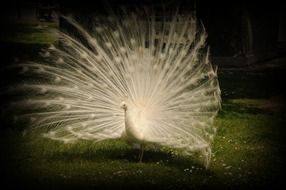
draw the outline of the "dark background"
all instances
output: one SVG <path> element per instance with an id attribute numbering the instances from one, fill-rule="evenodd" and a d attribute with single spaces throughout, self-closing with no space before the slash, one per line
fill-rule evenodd
<path id="1" fill-rule="evenodd" d="M 223 103 L 229 99 L 236 98 L 261 98 L 273 100 L 279 105 L 279 114 L 285 115 L 285 86 L 286 44 L 286 9 L 282 2 L 276 1 L 259 1 L 255 2 L 235 1 L 168 0 L 164 1 L 138 0 L 117 0 L 101 1 L 83 0 L 79 1 L 61 0 L 48 1 L 38 0 L 29 0 L 21 1 L 12 0 L 1 2 L 0 11 L 0 20 L 2 24 L 0 31 L 0 67 L 1 71 L 0 80 L 0 99 L 1 115 L 0 132 L 13 127 L 10 116 L 6 110 L 7 105 L 12 97 L 2 94 L 2 92 L 14 82 L 22 79 L 12 73 L 3 69 L 13 64 L 18 61 L 34 59 L 38 57 L 38 52 L 49 46 L 45 43 L 41 44 L 19 43 L 8 40 L 4 37 L 8 35 L 13 38 L 13 32 L 17 30 L 21 31 L 21 28 L 13 29 L 4 26 L 9 26 L 16 22 L 23 22 L 32 20 L 38 23 L 57 23 L 60 29 L 64 29 L 68 28 L 64 21 L 58 18 L 55 13 L 59 13 L 65 15 L 73 15 L 79 19 L 86 21 L 91 19 L 98 14 L 105 14 L 110 6 L 115 12 L 121 6 L 127 7 L 131 10 L 141 6 L 154 7 L 158 15 L 166 15 L 162 8 L 162 3 L 165 7 L 165 11 L 172 10 L 176 7 L 180 7 L 180 14 L 187 14 L 191 13 L 195 15 L 201 20 L 205 27 L 208 34 L 207 44 L 210 46 L 211 60 L 214 65 L 218 65 L 219 69 L 219 79 L 222 92 Z M 4 150 L 0 153 L 7 154 L 13 149 L 4 143 L 8 142 L 3 139 L 0 143 Z M 278 132 L 281 133 L 281 138 L 278 143 L 285 143 L 285 131 L 284 126 L 281 125 Z M 282 181 L 284 174 L 276 174 L 282 179 L 275 179 Z M 285 153 L 285 145 L 283 149 L 280 154 Z M 267 110 L 267 113 L 272 114 L 272 110 Z M 13 160 L 10 160 L 10 165 L 12 165 Z M 241 108 L 230 108 L 235 110 Z M 226 105 L 226 112 L 229 111 Z M 16 162 L 15 169 L 18 168 Z M 13 182 L 17 184 L 17 179 Z M 269 131 L 273 130 L 269 127 Z"/>
<path id="2" fill-rule="evenodd" d="M 97 14 L 107 12 L 108 6 L 112 7 L 115 11 L 121 6 L 130 7 L 130 10 L 140 6 L 155 7 L 157 14 L 164 14 L 162 10 L 162 3 L 166 10 L 172 10 L 179 5 L 181 13 L 189 13 L 191 12 L 201 19 L 209 35 L 208 40 L 211 47 L 211 52 L 217 64 L 224 66 L 240 66 L 260 62 L 284 55 L 285 51 L 286 36 L 285 27 L 285 6 L 282 2 L 276 1 L 261 1 L 257 2 L 233 1 L 216 1 L 172 0 L 163 1 L 139 0 L 124 0 L 96 1 L 86 0 L 80 1 L 58 0 L 45 1 L 41 0 L 35 0 L 17 1 L 13 0 L 5 3 L 1 8 L 1 20 L 18 19 L 23 20 L 35 17 L 43 20 L 52 21 L 52 16 L 48 15 L 53 11 L 63 14 L 69 14 L 78 15 L 86 20 Z"/>

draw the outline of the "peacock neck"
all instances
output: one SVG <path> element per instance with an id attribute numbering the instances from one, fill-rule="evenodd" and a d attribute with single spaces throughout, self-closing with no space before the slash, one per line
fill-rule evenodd
<path id="1" fill-rule="evenodd" d="M 124 114 L 125 124 L 125 133 L 129 140 L 136 142 L 140 142 L 143 141 L 143 135 L 139 127 L 140 127 L 140 123 L 138 123 L 138 115 L 136 111 L 132 109 L 131 111 L 129 107 L 128 109 L 126 109 Z"/>

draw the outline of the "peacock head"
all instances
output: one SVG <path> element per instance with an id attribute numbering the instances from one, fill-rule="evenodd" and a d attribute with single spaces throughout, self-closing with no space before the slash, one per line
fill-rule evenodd
<path id="1" fill-rule="evenodd" d="M 127 105 L 124 100 L 121 104 L 121 108 L 125 110 L 126 112 L 127 108 Z"/>

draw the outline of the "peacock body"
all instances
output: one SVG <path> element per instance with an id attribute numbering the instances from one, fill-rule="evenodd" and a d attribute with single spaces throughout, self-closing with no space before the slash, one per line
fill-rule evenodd
<path id="1" fill-rule="evenodd" d="M 88 31 L 73 19 L 64 16 L 65 21 L 75 28 L 80 38 L 59 31 L 59 45 L 53 45 L 42 55 L 46 60 L 39 62 L 29 62 L 20 64 L 22 74 L 31 77 L 22 84 L 14 88 L 24 92 L 27 98 L 16 102 L 17 106 L 26 110 L 17 116 L 29 119 L 32 131 L 39 130 L 48 138 L 68 143 L 75 142 L 80 139 L 99 141 L 107 139 L 123 138 L 129 142 L 144 144 L 151 143 L 180 149 L 187 153 L 200 152 L 208 165 L 211 154 L 211 143 L 216 132 L 213 122 L 220 106 L 220 90 L 217 78 L 217 73 L 209 61 L 209 52 L 205 44 L 207 35 L 203 27 L 191 16 L 182 16 L 175 14 L 169 19 L 164 18 L 160 20 L 155 19 L 155 14 L 147 11 L 139 13 L 127 13 L 120 16 L 99 16 L 95 19 L 92 28 Z"/>

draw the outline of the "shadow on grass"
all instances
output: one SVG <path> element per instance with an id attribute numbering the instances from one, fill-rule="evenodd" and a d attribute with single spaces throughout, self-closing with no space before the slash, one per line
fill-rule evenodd
<path id="1" fill-rule="evenodd" d="M 158 187 L 158 189 L 177 189 L 178 186 L 184 188 L 189 187 L 191 182 L 195 184 L 191 186 L 207 186 L 211 184 L 202 184 L 202 181 L 210 176 L 217 182 L 219 179 L 211 170 L 207 170 L 200 164 L 191 158 L 179 155 L 173 155 L 172 152 L 155 150 L 148 148 L 146 149 L 142 163 L 138 163 L 138 158 L 139 150 L 131 147 L 121 140 L 112 140 L 95 143 L 85 141 L 81 141 L 76 144 L 65 144 L 47 139 L 22 137 L 19 132 L 9 131 L 1 139 L 12 146 L 7 147 L 1 164 L 5 163 L 6 173 L 7 178 L 23 183 L 26 188 L 32 186 L 37 187 L 41 186 L 48 187 L 53 183 L 53 187 L 60 188 L 79 187 L 82 189 L 92 189 L 95 187 L 114 187 L 119 186 L 132 187 L 133 185 L 145 187 Z M 66 179 L 58 174 L 65 176 L 73 175 Z M 89 175 L 85 176 L 85 172 L 91 172 Z M 131 175 L 133 179 L 128 179 Z M 64 183 L 67 179 L 67 184 Z M 192 173 L 189 172 L 193 169 Z"/>
<path id="2" fill-rule="evenodd" d="M 96 143 L 85 141 L 81 141 L 76 144 L 64 144 L 50 140 L 46 139 L 39 139 L 38 142 L 34 142 L 31 148 L 32 148 L 37 152 L 42 152 L 38 155 L 46 159 L 53 161 L 60 160 L 65 161 L 88 160 L 86 161 L 105 162 L 110 161 L 126 163 L 135 164 L 139 164 L 139 154 L 140 150 L 129 145 L 121 140 L 109 140 Z M 204 168 L 204 165 L 197 160 L 191 158 L 174 152 L 171 149 L 166 151 L 164 148 L 160 149 L 152 147 L 147 146 L 144 151 L 143 164 L 163 164 L 163 165 L 175 167 L 183 169 L 187 167 L 193 166 L 197 168 Z"/>

